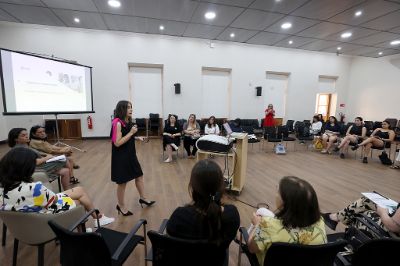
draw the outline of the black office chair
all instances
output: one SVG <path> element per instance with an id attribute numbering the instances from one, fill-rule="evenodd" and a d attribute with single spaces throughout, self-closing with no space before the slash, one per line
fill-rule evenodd
<path id="1" fill-rule="evenodd" d="M 160 128 L 159 115 L 160 114 L 155 114 L 151 113 L 149 114 L 148 127 L 151 132 L 153 132 L 153 130 L 157 132 L 157 135 L 159 135 Z"/>
<path id="2" fill-rule="evenodd" d="M 126 260 L 138 244 L 143 244 L 145 255 L 147 251 L 146 244 L 146 227 L 147 221 L 143 219 L 139 220 L 129 234 L 112 230 L 99 226 L 95 232 L 91 233 L 81 233 L 73 232 L 77 226 L 86 220 L 94 212 L 99 213 L 99 210 L 92 210 L 80 219 L 77 224 L 68 229 L 62 227 L 53 221 L 47 222 L 56 235 L 60 242 L 60 262 L 62 266 L 81 266 L 94 265 L 111 266 L 122 265 Z M 143 236 L 135 234 L 143 225 Z"/>
<path id="3" fill-rule="evenodd" d="M 367 130 L 366 135 L 368 137 L 372 134 L 374 122 L 372 121 L 364 121 L 364 126 L 365 126 Z"/>
<path id="4" fill-rule="evenodd" d="M 285 145 L 287 149 L 287 144 L 288 142 L 292 142 L 296 140 L 296 138 L 290 137 L 289 136 L 289 131 L 286 125 L 282 126 L 278 126 L 278 136 L 281 136 L 282 141 L 285 142 Z M 294 149 L 295 151 L 295 146 Z"/>
<path id="5" fill-rule="evenodd" d="M 269 127 L 264 127 L 264 140 L 262 144 L 262 149 L 264 145 L 264 141 L 270 142 L 274 144 L 273 149 L 275 148 L 276 144 L 281 142 L 282 140 L 282 135 L 278 135 L 277 128 L 278 127 L 272 126 L 267 126 Z"/>
<path id="6" fill-rule="evenodd" d="M 208 242 L 208 240 L 190 240 L 173 237 L 162 233 L 166 227 L 167 220 L 164 220 L 159 232 L 150 230 L 147 234 L 152 244 L 151 254 L 152 256 L 147 259 L 152 260 L 152 266 L 188 266 L 186 265 L 195 266 L 221 266 L 228 265 L 228 250 L 217 246 L 214 244 Z"/>
<path id="7" fill-rule="evenodd" d="M 286 125 L 286 127 L 289 133 L 290 134 L 294 132 L 294 122 L 296 121 L 292 120 L 287 120 Z"/>
<path id="8" fill-rule="evenodd" d="M 264 265 L 271 266 L 291 265 L 310 266 L 332 266 L 338 253 L 344 251 L 347 241 L 339 238 L 338 240 L 324 244 L 318 245 L 305 245 L 289 243 L 272 243 L 267 252 L 264 261 Z M 247 229 L 243 227 L 239 228 L 241 240 L 240 238 L 238 265 L 240 265 L 241 257 L 241 253 L 245 253 L 249 261 L 251 266 L 260 266 L 255 255 L 249 252 L 246 244 L 248 241 Z"/>
<path id="9" fill-rule="evenodd" d="M 295 126 L 295 130 L 296 138 L 301 142 L 299 143 L 304 143 L 307 141 L 313 141 L 315 137 L 310 134 L 310 127 L 305 126 L 304 122 L 296 121 Z M 306 145 L 307 150 L 308 149 L 308 145 Z"/>

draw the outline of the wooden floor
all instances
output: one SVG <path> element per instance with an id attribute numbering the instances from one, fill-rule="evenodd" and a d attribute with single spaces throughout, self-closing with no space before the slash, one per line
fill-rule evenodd
<path id="1" fill-rule="evenodd" d="M 346 159 L 342 160 L 336 155 L 324 155 L 306 149 L 305 145 L 298 145 L 295 152 L 290 144 L 288 155 L 275 155 L 272 151 L 272 146 L 268 146 L 268 152 L 259 150 L 259 145 L 255 144 L 253 148 L 249 145 L 247 179 L 244 189 L 238 199 L 253 205 L 264 201 L 274 208 L 274 201 L 278 182 L 281 177 L 288 175 L 293 175 L 306 179 L 314 186 L 319 198 L 320 207 L 322 212 L 329 212 L 338 210 L 350 202 L 360 197 L 360 192 L 376 190 L 396 200 L 400 200 L 400 172 L 382 165 L 377 158 L 377 151 L 368 164 L 362 164 L 359 159 L 355 159 L 354 154 L 351 150 Z M 162 163 L 161 152 L 161 144 L 159 140 L 152 140 L 148 143 L 137 143 L 137 151 L 144 173 L 147 198 L 158 201 L 154 207 L 141 209 L 138 203 L 138 195 L 133 181 L 128 184 L 126 199 L 129 207 L 135 215 L 128 217 L 118 217 L 115 209 L 116 203 L 115 184 L 110 181 L 110 163 L 111 145 L 108 140 L 87 140 L 82 142 L 71 142 L 72 144 L 84 149 L 86 153 L 75 152 L 74 156 L 81 167 L 75 174 L 81 181 L 81 185 L 86 189 L 93 200 L 96 207 L 109 216 L 115 217 L 116 221 L 108 227 L 122 231 L 128 232 L 139 218 L 147 219 L 149 229 L 157 229 L 164 218 L 168 218 L 175 208 L 189 202 L 188 183 L 190 172 L 196 160 L 181 158 L 170 164 Z M 36 248 L 20 243 L 18 258 L 18 265 L 36 265 Z M 45 265 L 58 265 L 59 259 L 59 252 L 57 246 L 53 242 L 45 246 Z M 238 201 L 231 201 L 239 210 L 241 218 L 241 225 L 248 226 L 254 209 Z M 12 265 L 12 237 L 9 233 L 6 248 L 0 248 L 0 265 Z M 138 247 L 128 259 L 126 265 L 144 265 L 143 247 Z M 238 246 L 232 242 L 230 250 L 230 265 L 237 265 Z M 9 148 L 5 145 L 0 145 L 1 158 Z M 241 265 L 248 265 L 248 261 L 244 258 Z M 214 159 L 222 163 L 223 159 Z"/>

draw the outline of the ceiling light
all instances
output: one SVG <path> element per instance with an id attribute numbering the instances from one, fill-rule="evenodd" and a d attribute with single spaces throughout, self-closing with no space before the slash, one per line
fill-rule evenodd
<path id="1" fill-rule="evenodd" d="M 232 38 L 236 37 L 235 36 L 235 33 L 231 33 L 230 36 Z"/>
<path id="2" fill-rule="evenodd" d="M 280 2 L 282 1 L 280 0 L 275 0 L 275 2 L 279 3 Z"/>
<path id="3" fill-rule="evenodd" d="M 356 11 L 354 15 L 357 17 L 361 16 L 363 13 L 361 10 L 357 10 L 359 11 Z"/>
<path id="4" fill-rule="evenodd" d="M 283 29 L 288 29 L 292 27 L 292 24 L 288 22 L 284 23 L 281 25 L 282 30 Z"/>
<path id="5" fill-rule="evenodd" d="M 209 11 L 211 12 L 206 12 L 205 14 L 205 18 L 209 20 L 211 20 L 215 18 L 216 17 L 216 13 L 214 12 Z"/>
<path id="6" fill-rule="evenodd" d="M 337 47 L 338 52 L 339 51 L 343 48 L 339 46 L 340 47 Z"/>
<path id="7" fill-rule="evenodd" d="M 395 40 L 390 43 L 393 47 L 394 46 L 400 44 L 400 40 Z"/>
<path id="8" fill-rule="evenodd" d="M 80 23 L 80 19 L 76 17 L 74 19 L 75 24 L 76 23 Z"/>
<path id="9" fill-rule="evenodd" d="M 378 55 L 382 55 L 383 53 L 384 52 L 379 52 Z"/>
<path id="10" fill-rule="evenodd" d="M 165 28 L 163 25 L 160 25 L 159 28 L 159 30 L 163 31 Z"/>
<path id="11" fill-rule="evenodd" d="M 291 40 L 288 41 L 289 44 L 293 44 L 293 41 Z"/>
<path id="12" fill-rule="evenodd" d="M 121 2 L 117 0 L 108 0 L 108 5 L 112 7 L 117 8 L 121 6 Z"/>
<path id="13" fill-rule="evenodd" d="M 352 36 L 352 33 L 350 32 L 346 32 L 341 34 L 341 38 L 348 38 Z"/>

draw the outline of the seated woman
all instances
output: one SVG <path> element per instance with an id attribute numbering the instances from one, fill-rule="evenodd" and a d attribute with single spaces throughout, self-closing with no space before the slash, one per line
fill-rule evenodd
<path id="1" fill-rule="evenodd" d="M 313 120 L 310 129 L 310 134 L 314 136 L 316 136 L 320 134 L 322 127 L 322 123 L 318 115 L 314 115 L 316 116 L 313 116 Z"/>
<path id="2" fill-rule="evenodd" d="M 82 204 L 86 211 L 94 209 L 94 205 L 82 187 L 78 187 L 56 194 L 49 189 L 43 186 L 41 182 L 33 182 L 32 177 L 36 167 L 37 154 L 32 149 L 21 147 L 17 147 L 10 150 L 0 161 L 0 197 L 3 201 L 0 205 L 0 210 L 28 212 L 38 212 L 48 214 L 52 214 L 66 211 L 74 207 L 78 204 Z M 99 214 L 101 226 L 114 222 L 114 218 L 107 217 L 103 214 Z M 96 218 L 96 214 L 92 213 L 93 218 Z M 95 228 L 97 225 L 97 221 L 95 221 Z"/>
<path id="3" fill-rule="evenodd" d="M 27 130 L 24 128 L 14 128 L 9 131 L 8 138 L 8 143 L 9 147 L 14 148 L 20 147 L 29 148 L 37 154 L 36 165 L 35 171 L 41 172 L 45 172 L 49 178 L 50 183 L 51 182 L 58 178 L 59 174 L 61 177 L 61 183 L 64 190 L 68 189 L 70 185 L 70 169 L 66 167 L 66 161 L 56 161 L 47 163 L 46 161 L 54 157 L 55 156 L 40 152 L 30 147 L 29 146 L 30 139 L 29 141 Z"/>
<path id="4" fill-rule="evenodd" d="M 69 147 L 59 147 L 55 145 L 50 144 L 47 140 L 47 136 L 45 132 L 45 128 L 41 126 L 37 125 L 31 128 L 30 133 L 30 141 L 29 145 L 36 150 L 43 152 L 47 154 L 56 155 L 62 155 L 71 156 L 73 150 Z M 76 165 L 74 165 L 74 162 L 71 157 L 68 157 L 67 160 L 66 165 L 70 170 L 70 175 L 71 179 L 70 180 L 71 184 L 75 184 L 80 183 L 78 179 L 74 177 L 73 169 L 80 168 Z"/>
<path id="5" fill-rule="evenodd" d="M 215 116 L 211 116 L 208 121 L 208 122 L 205 126 L 204 131 L 205 135 L 218 135 L 220 134 L 220 130 L 218 124 L 216 124 L 215 120 Z"/>
<path id="6" fill-rule="evenodd" d="M 240 224 L 240 219 L 239 214 L 235 206 L 222 203 L 224 191 L 224 185 L 223 174 L 220 167 L 213 161 L 208 159 L 197 162 L 192 169 L 189 185 L 189 193 L 192 198 L 192 202 L 183 207 L 179 207 L 174 211 L 169 220 L 166 229 L 168 234 L 172 236 L 187 239 L 207 240 L 221 247 L 221 257 L 218 259 L 222 264 L 226 255 L 225 251 L 235 237 Z"/>
<path id="7" fill-rule="evenodd" d="M 264 259 L 268 249 L 273 242 L 283 242 L 310 245 L 325 244 L 327 241 L 324 222 L 321 216 L 317 196 L 312 186 L 306 181 L 293 176 L 287 176 L 280 179 L 276 200 L 276 206 L 275 217 L 266 216 L 262 217 L 253 213 L 252 223 L 254 227 L 249 233 L 249 240 L 248 244 L 250 252 L 255 253 L 259 261 L 260 265 L 264 265 Z"/>
<path id="8" fill-rule="evenodd" d="M 178 124 L 176 115 L 170 114 L 168 117 L 164 130 L 163 137 L 163 147 L 167 152 L 168 157 L 164 162 L 168 163 L 172 162 L 172 154 L 173 150 L 177 150 L 180 145 L 180 139 L 182 131 L 182 127 Z"/>
<path id="9" fill-rule="evenodd" d="M 382 128 L 378 128 L 374 130 L 370 137 L 352 147 L 352 151 L 357 149 L 361 146 L 365 147 L 364 148 L 362 152 L 363 159 L 363 163 L 368 163 L 367 157 L 370 151 L 371 147 L 380 148 L 384 148 L 386 144 L 386 143 L 390 143 L 394 140 L 395 136 L 395 132 L 390 128 L 390 123 L 386 120 L 382 122 Z"/>
<path id="10" fill-rule="evenodd" d="M 241 126 L 241 120 L 240 118 L 236 118 L 236 119 L 228 123 L 232 131 L 232 132 L 236 132 L 239 133 L 243 132 L 243 130 Z"/>
<path id="11" fill-rule="evenodd" d="M 193 114 L 191 114 L 188 119 L 188 121 L 184 123 L 183 127 L 184 139 L 184 147 L 187 153 L 189 159 L 190 158 L 195 158 L 196 153 L 197 151 L 196 142 L 197 140 L 200 136 L 200 126 L 196 121 L 196 116 Z M 191 146 L 193 147 L 192 152 L 191 150 Z"/>
<path id="12" fill-rule="evenodd" d="M 400 212 L 399 207 L 392 216 L 390 216 L 388 210 L 385 208 L 377 206 L 372 201 L 365 197 L 361 197 L 361 198 L 352 203 L 345 208 L 335 213 L 329 213 L 323 214 L 324 219 L 327 226 L 334 230 L 336 229 L 338 222 L 342 222 L 344 224 L 348 226 L 360 226 L 357 222 L 355 218 L 357 214 L 364 214 L 370 218 L 393 237 L 400 238 Z M 361 226 L 362 230 L 364 228 Z"/>
<path id="13" fill-rule="evenodd" d="M 323 135 L 322 136 L 323 149 L 322 149 L 321 153 L 327 153 L 331 154 L 331 148 L 334 143 L 338 141 L 338 137 L 340 134 L 341 128 L 335 116 L 330 116 L 328 121 L 325 126 L 325 130 Z"/>
<path id="14" fill-rule="evenodd" d="M 335 152 L 340 152 L 340 158 L 344 159 L 345 157 L 344 153 L 343 151 L 347 150 L 348 147 L 350 143 L 354 145 L 357 144 L 361 143 L 364 138 L 365 138 L 367 130 L 365 126 L 363 124 L 363 120 L 360 116 L 355 118 L 355 123 L 349 127 L 346 133 L 346 135 L 342 140 L 339 146 L 334 149 Z"/>

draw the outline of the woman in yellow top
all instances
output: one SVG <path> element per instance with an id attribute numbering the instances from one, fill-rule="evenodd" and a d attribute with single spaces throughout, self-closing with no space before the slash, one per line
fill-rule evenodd
<path id="1" fill-rule="evenodd" d="M 314 245 L 327 243 L 327 239 L 325 229 L 325 225 L 320 212 L 317 196 L 315 191 L 311 185 L 306 181 L 293 176 L 287 176 L 280 180 L 278 192 L 276 196 L 276 205 L 277 209 L 274 213 L 275 217 L 264 217 L 254 214 L 252 220 L 253 228 L 249 234 L 249 240 L 248 244 L 250 252 L 255 253 L 259 261 L 260 265 L 264 265 L 264 259 L 268 249 L 273 242 L 282 242 L 309 245 Z"/>

